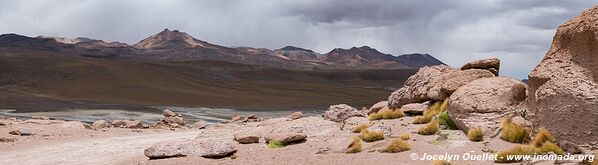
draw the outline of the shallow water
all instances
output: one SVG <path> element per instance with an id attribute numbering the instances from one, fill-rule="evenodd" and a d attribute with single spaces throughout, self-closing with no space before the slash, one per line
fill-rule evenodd
<path id="1" fill-rule="evenodd" d="M 33 116 L 46 116 L 54 119 L 65 120 L 73 120 L 91 123 L 92 122 L 98 120 L 108 120 L 106 121 L 129 119 L 136 120 L 140 120 L 146 123 L 155 123 L 162 117 L 162 113 L 134 111 L 115 109 L 77 109 L 60 111 L 42 112 L 19 113 L 14 110 L 6 109 L 0 109 L 0 115 L 27 119 Z M 210 108 L 197 108 L 175 107 L 156 107 L 158 106 L 150 108 L 165 109 L 169 109 L 183 116 L 187 123 L 192 123 L 201 120 L 211 123 L 219 123 L 223 121 L 231 119 L 232 116 L 237 115 L 246 116 L 255 115 L 261 118 L 274 118 L 287 116 L 296 111 L 263 111 L 255 110 L 256 111 L 243 110 Z M 295 110 L 303 112 L 305 116 L 315 116 L 324 112 L 324 110 Z"/>

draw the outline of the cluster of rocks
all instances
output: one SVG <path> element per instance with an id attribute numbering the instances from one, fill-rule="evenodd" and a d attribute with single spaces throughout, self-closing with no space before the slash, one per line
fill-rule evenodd
<path id="1" fill-rule="evenodd" d="M 164 109 L 162 114 L 163 114 L 164 118 L 163 116 L 154 126 L 154 128 L 163 129 L 181 128 L 182 127 L 186 125 L 185 121 L 184 120 L 180 114 L 176 114 L 176 113 L 168 109 Z"/>

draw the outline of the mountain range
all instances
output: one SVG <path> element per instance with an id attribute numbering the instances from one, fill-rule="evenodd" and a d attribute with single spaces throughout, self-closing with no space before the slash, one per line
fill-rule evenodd
<path id="1" fill-rule="evenodd" d="M 166 29 L 133 45 L 119 42 L 107 42 L 100 40 L 80 37 L 72 39 L 45 36 L 31 37 L 14 34 L 0 34 L 0 108 L 16 109 L 22 111 L 43 111 L 63 109 L 107 108 L 144 109 L 148 106 L 170 106 L 205 107 L 270 110 L 307 108 L 322 109 L 333 103 L 351 103 L 358 107 L 369 105 L 388 96 L 388 92 L 402 85 L 404 81 L 420 67 L 441 64 L 442 62 L 427 54 L 409 54 L 396 56 L 379 52 L 373 48 L 366 46 L 345 49 L 337 48 L 327 53 L 321 54 L 308 49 L 291 46 L 273 50 L 262 48 L 221 46 L 197 39 L 183 32 Z"/>
<path id="2" fill-rule="evenodd" d="M 16 47 L 63 52 L 70 52 L 91 57 L 124 59 L 147 60 L 187 61 L 200 60 L 209 60 L 224 61 L 243 64 L 298 69 L 415 69 L 420 67 L 442 64 L 442 62 L 427 54 L 409 54 L 396 56 L 382 53 L 373 48 L 367 46 L 355 47 L 348 49 L 337 48 L 325 54 L 320 54 L 308 49 L 289 46 L 274 50 L 263 48 L 241 47 L 229 47 L 213 44 L 195 38 L 186 33 L 175 30 L 166 29 L 156 34 L 148 37 L 133 45 L 117 42 L 106 42 L 101 40 L 78 37 L 74 39 L 42 36 L 33 38 L 12 34 L 0 35 L 0 47 Z"/>

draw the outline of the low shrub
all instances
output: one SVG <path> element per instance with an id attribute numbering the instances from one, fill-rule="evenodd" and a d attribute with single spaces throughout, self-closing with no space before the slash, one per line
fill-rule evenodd
<path id="1" fill-rule="evenodd" d="M 272 140 L 268 142 L 267 148 L 280 148 L 285 146 L 285 144 L 283 142 L 275 140 Z"/>
<path id="2" fill-rule="evenodd" d="M 368 118 L 371 122 L 372 120 L 389 119 L 393 119 L 400 118 L 406 115 L 404 113 L 401 109 L 398 108 L 393 110 L 389 109 L 386 107 L 383 108 L 383 109 L 376 113 L 373 113 L 368 116 Z"/>
<path id="3" fill-rule="evenodd" d="M 356 126 L 351 129 L 352 132 L 355 133 L 359 133 L 363 130 L 368 128 L 369 126 L 370 128 L 370 124 L 360 124 Z"/>
<path id="4" fill-rule="evenodd" d="M 380 152 L 395 153 L 406 151 L 411 149 L 409 143 L 401 139 L 397 139 L 393 140 L 391 144 L 390 144 L 384 149 Z"/>
<path id="5" fill-rule="evenodd" d="M 441 112 L 438 116 L 439 123 L 442 125 L 443 125 L 447 126 L 445 127 L 451 130 L 457 130 L 457 128 L 453 121 L 450 118 L 447 111 Z"/>
<path id="6" fill-rule="evenodd" d="M 511 119 L 504 119 L 501 123 L 502 130 L 501 131 L 501 136 L 500 138 L 506 141 L 514 143 L 527 143 L 531 140 L 530 134 L 530 130 L 527 128 L 518 124 L 512 122 Z"/>
<path id="7" fill-rule="evenodd" d="M 552 152 L 559 155 L 563 155 L 564 153 L 564 152 L 559 146 L 552 142 L 548 141 L 544 143 L 539 147 L 539 152 L 541 153 L 545 153 Z"/>
<path id="8" fill-rule="evenodd" d="M 384 138 L 384 132 L 382 131 L 370 131 L 366 129 L 365 129 L 360 132 L 360 137 L 363 141 L 368 142 L 372 142 L 385 139 Z"/>
<path id="9" fill-rule="evenodd" d="M 409 135 L 411 134 L 404 134 L 400 136 L 401 141 L 402 140 L 406 140 L 405 141 L 409 140 L 411 136 Z"/>
<path id="10" fill-rule="evenodd" d="M 546 142 L 556 142 L 556 141 L 552 134 L 548 130 L 544 128 L 540 128 L 533 141 L 532 140 L 532 145 L 534 145 L 536 147 L 540 147 Z"/>
<path id="11" fill-rule="evenodd" d="M 347 153 L 358 153 L 362 151 L 362 143 L 360 138 L 359 137 L 355 137 L 351 140 L 353 141 L 348 145 L 346 152 Z"/>
<path id="12" fill-rule="evenodd" d="M 483 135 L 484 137 L 483 130 L 480 128 L 473 128 L 468 131 L 467 135 L 470 141 L 479 142 L 479 141 L 483 141 Z"/>
<path id="13" fill-rule="evenodd" d="M 495 163 L 514 163 L 522 161 L 522 158 L 516 159 L 514 159 L 518 157 L 511 157 L 511 159 L 507 159 L 510 154 L 511 156 L 518 155 L 534 155 L 538 153 L 539 153 L 539 151 L 536 147 L 529 145 L 519 145 L 515 147 L 505 151 L 501 151 L 497 153 L 497 157 L 496 158 Z"/>
<path id="14" fill-rule="evenodd" d="M 432 121 L 423 127 L 420 128 L 417 133 L 421 135 L 431 135 L 435 133 L 439 130 L 439 125 L 438 121 L 434 120 Z"/>

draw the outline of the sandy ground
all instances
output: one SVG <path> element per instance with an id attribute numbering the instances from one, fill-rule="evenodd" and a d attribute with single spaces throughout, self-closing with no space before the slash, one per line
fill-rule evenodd
<path id="1" fill-rule="evenodd" d="M 345 165 L 354 164 L 432 164 L 432 160 L 412 160 L 411 155 L 416 154 L 420 159 L 424 153 L 441 155 L 448 154 L 462 155 L 468 153 L 475 155 L 482 155 L 488 151 L 499 151 L 518 145 L 502 141 L 498 138 L 489 139 L 485 142 L 470 142 L 460 130 L 444 130 L 435 135 L 425 136 L 416 134 L 417 129 L 423 125 L 409 124 L 414 117 L 404 117 L 400 119 L 376 121 L 372 124 L 389 126 L 392 130 L 384 140 L 364 144 L 364 151 L 354 154 L 344 154 L 344 150 L 354 136 L 359 135 L 348 130 L 351 126 L 324 120 L 318 117 L 306 117 L 296 120 L 281 118 L 252 123 L 240 123 L 212 125 L 205 129 L 182 129 L 173 131 L 169 130 L 147 129 L 132 129 L 112 128 L 104 130 L 90 130 L 80 126 L 80 122 L 73 122 L 33 120 L 16 123 L 12 125 L 0 126 L 0 137 L 15 138 L 17 142 L 10 142 L 0 143 L 0 164 L 108 164 L 249 164 L 341 164 Z M 234 156 L 221 159 L 210 159 L 198 157 L 184 157 L 150 160 L 143 154 L 143 150 L 156 143 L 189 139 L 214 138 L 232 141 L 234 133 L 245 132 L 252 132 L 262 136 L 272 133 L 290 132 L 288 131 L 301 132 L 308 135 L 306 142 L 275 149 L 266 148 L 264 142 L 252 144 L 236 144 L 238 151 Z M 377 152 L 402 134 L 410 134 L 411 150 L 398 153 L 383 153 Z M 8 132 L 18 128 L 24 128 L 29 130 L 35 135 L 31 136 L 8 135 Z M 492 161 L 470 161 L 460 160 L 455 162 L 459 164 L 493 164 Z"/>

